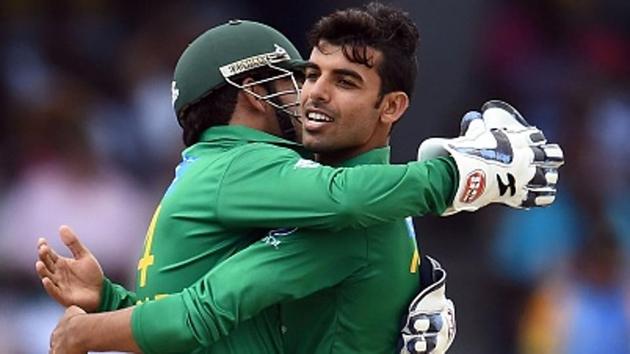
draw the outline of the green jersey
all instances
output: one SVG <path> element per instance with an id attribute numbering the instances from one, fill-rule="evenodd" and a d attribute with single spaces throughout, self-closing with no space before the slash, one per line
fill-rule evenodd
<path id="1" fill-rule="evenodd" d="M 175 178 L 156 211 L 147 234 L 144 251 L 138 265 L 137 300 L 161 300 L 144 302 L 134 310 L 132 322 L 134 337 L 145 353 L 170 352 L 190 352 L 201 347 L 210 347 L 207 352 L 266 353 L 281 352 L 279 340 L 267 334 L 277 330 L 278 313 L 271 309 L 255 316 L 259 312 L 239 311 L 232 308 L 208 307 L 205 301 L 223 293 L 224 286 L 206 287 L 204 275 L 218 264 L 264 235 L 264 230 L 281 227 L 297 227 L 301 229 L 338 231 L 350 228 L 362 228 L 397 220 L 408 215 L 416 215 L 431 211 L 440 212 L 445 208 L 453 188 L 454 170 L 450 162 L 440 161 L 393 166 L 364 166 L 350 169 L 326 167 L 304 158 L 293 150 L 297 145 L 259 131 L 240 126 L 213 127 L 203 133 L 199 143 L 185 150 Z M 104 290 L 104 309 L 111 309 L 130 304 L 135 297 L 111 286 Z M 226 336 L 235 326 L 239 325 L 234 335 Z M 180 294 L 168 296 L 194 284 Z M 240 279 L 248 279 L 247 274 L 239 274 Z M 231 278 L 228 282 L 238 282 L 239 278 Z"/>
<path id="2" fill-rule="evenodd" d="M 364 228 L 326 232 L 305 228 L 276 229 L 269 232 L 264 238 L 220 264 L 194 286 L 184 299 L 187 310 L 192 314 L 204 313 L 207 317 L 190 327 L 213 325 L 226 330 L 233 326 L 233 318 L 247 318 L 263 310 L 262 317 L 271 320 L 279 307 L 271 305 L 280 303 L 281 318 L 269 336 L 283 339 L 285 353 L 393 353 L 400 329 L 400 318 L 420 286 L 417 273 L 418 257 L 411 222 L 402 220 Z M 344 163 L 345 166 L 387 162 L 389 149 L 384 148 L 371 151 Z M 251 353 L 265 353 L 263 348 L 249 348 Z M 202 294 L 203 289 L 217 289 L 211 294 Z"/>
<path id="3" fill-rule="evenodd" d="M 285 243 L 294 242 L 293 249 L 305 248 L 310 255 L 308 260 L 302 263 L 288 261 L 280 274 L 283 278 L 288 273 L 297 277 L 305 277 L 308 283 L 295 295 L 296 300 L 282 304 L 281 309 L 285 353 L 297 354 L 332 353 L 390 354 L 394 352 L 400 331 L 401 317 L 406 311 L 409 304 L 419 290 L 418 262 L 420 257 L 416 247 L 415 234 L 411 218 L 365 228 L 351 229 L 319 236 L 312 230 L 301 231 L 294 239 L 287 237 Z M 344 162 L 344 167 L 368 164 L 385 164 L 389 162 L 389 149 L 377 149 Z"/>

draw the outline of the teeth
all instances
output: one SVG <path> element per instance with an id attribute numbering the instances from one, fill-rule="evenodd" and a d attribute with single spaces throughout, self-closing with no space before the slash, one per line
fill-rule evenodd
<path id="1" fill-rule="evenodd" d="M 333 119 L 321 113 L 315 112 L 309 112 L 307 116 L 309 120 L 311 120 L 321 122 L 331 122 L 334 120 Z"/>

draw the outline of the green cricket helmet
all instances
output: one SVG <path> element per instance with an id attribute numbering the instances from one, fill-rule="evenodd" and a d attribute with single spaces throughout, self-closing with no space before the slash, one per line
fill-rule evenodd
<path id="1" fill-rule="evenodd" d="M 251 21 L 232 20 L 227 23 L 213 28 L 207 31 L 190 43 L 181 56 L 176 66 L 172 84 L 173 106 L 178 117 L 185 108 L 197 102 L 210 93 L 226 84 L 231 84 L 266 101 L 279 110 L 288 111 L 288 108 L 297 106 L 297 102 L 286 105 L 282 105 L 276 98 L 289 92 L 277 92 L 261 98 L 247 87 L 284 78 L 290 78 L 294 84 L 293 94 L 299 93 L 299 89 L 292 72 L 301 70 L 306 63 L 302 58 L 295 46 L 281 33 L 273 28 L 263 24 Z M 232 80 L 238 75 L 264 67 L 269 67 L 279 74 L 254 83 L 243 86 Z M 289 113 L 295 116 L 295 111 Z"/>

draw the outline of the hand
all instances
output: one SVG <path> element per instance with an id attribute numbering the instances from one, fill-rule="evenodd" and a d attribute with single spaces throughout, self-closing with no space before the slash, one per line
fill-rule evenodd
<path id="1" fill-rule="evenodd" d="M 76 306 L 71 306 L 66 309 L 63 317 L 62 317 L 51 335 L 50 342 L 50 354 L 86 354 L 88 351 L 81 348 L 78 332 L 82 329 L 76 324 L 77 316 L 85 315 L 87 312 Z"/>
<path id="2" fill-rule="evenodd" d="M 464 116 L 461 127 L 463 136 L 452 139 L 431 138 L 421 143 L 418 156 L 419 160 L 425 160 L 433 157 L 451 155 L 455 160 L 459 173 L 459 179 L 456 194 L 452 205 L 443 215 L 449 215 L 463 210 L 474 211 L 490 203 L 502 203 L 515 208 L 525 208 L 547 206 L 555 200 L 558 169 L 564 162 L 562 150 L 557 144 L 548 144 L 542 132 L 529 124 L 525 120 L 513 107 L 503 101 L 490 101 L 483 106 L 482 113 L 470 112 Z"/>
<path id="3" fill-rule="evenodd" d="M 61 239 L 71 252 L 74 258 L 61 257 L 48 244 L 47 240 L 43 238 L 38 239 L 38 260 L 35 265 L 37 272 L 47 293 L 60 304 L 66 307 L 76 305 L 90 312 L 97 311 L 100 305 L 102 285 L 104 277 L 103 272 L 98 262 L 91 252 L 81 243 L 79 239 L 70 228 L 64 225 L 60 227 L 59 231 Z"/>
<path id="4" fill-rule="evenodd" d="M 421 281 L 423 288 L 410 304 L 405 322 L 405 326 L 402 330 L 398 353 L 403 354 L 444 354 L 453 342 L 456 332 L 455 310 L 453 302 L 446 297 L 446 272 L 437 261 L 428 256 L 424 256 L 421 265 Z"/>

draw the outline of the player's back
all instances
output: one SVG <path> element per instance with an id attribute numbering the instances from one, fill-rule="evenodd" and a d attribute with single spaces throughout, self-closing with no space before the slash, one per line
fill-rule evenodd
<path id="1" fill-rule="evenodd" d="M 222 225 L 219 221 L 216 204 L 217 196 L 220 191 L 220 182 L 227 167 L 233 159 L 237 157 L 242 147 L 235 144 L 222 144 L 201 142 L 184 151 L 182 155 L 182 161 L 176 169 L 176 176 L 164 195 L 155 212 L 147 233 L 143 252 L 139 261 L 136 288 L 138 298 L 144 301 L 160 297 L 167 294 L 177 292 L 189 286 L 215 266 L 255 240 L 261 237 L 261 231 L 247 228 L 239 229 Z"/>
<path id="2" fill-rule="evenodd" d="M 245 128 L 221 127 L 208 130 L 221 132 L 185 150 L 182 155 L 182 161 L 176 169 L 176 175 L 156 210 L 147 233 L 144 249 L 138 263 L 136 293 L 141 301 L 158 299 L 180 291 L 194 283 L 222 261 L 262 237 L 264 230 L 243 227 L 227 226 L 219 219 L 220 207 L 216 205 L 218 196 L 221 191 L 221 182 L 228 167 L 245 149 L 251 149 L 252 140 L 238 137 Z M 208 349 L 201 348 L 194 353 L 242 353 L 246 352 L 277 353 L 281 351 L 278 337 L 279 333 L 277 311 L 272 308 L 241 324 L 231 336 L 225 337 Z M 225 137 L 221 133 L 235 132 L 237 136 Z"/>

